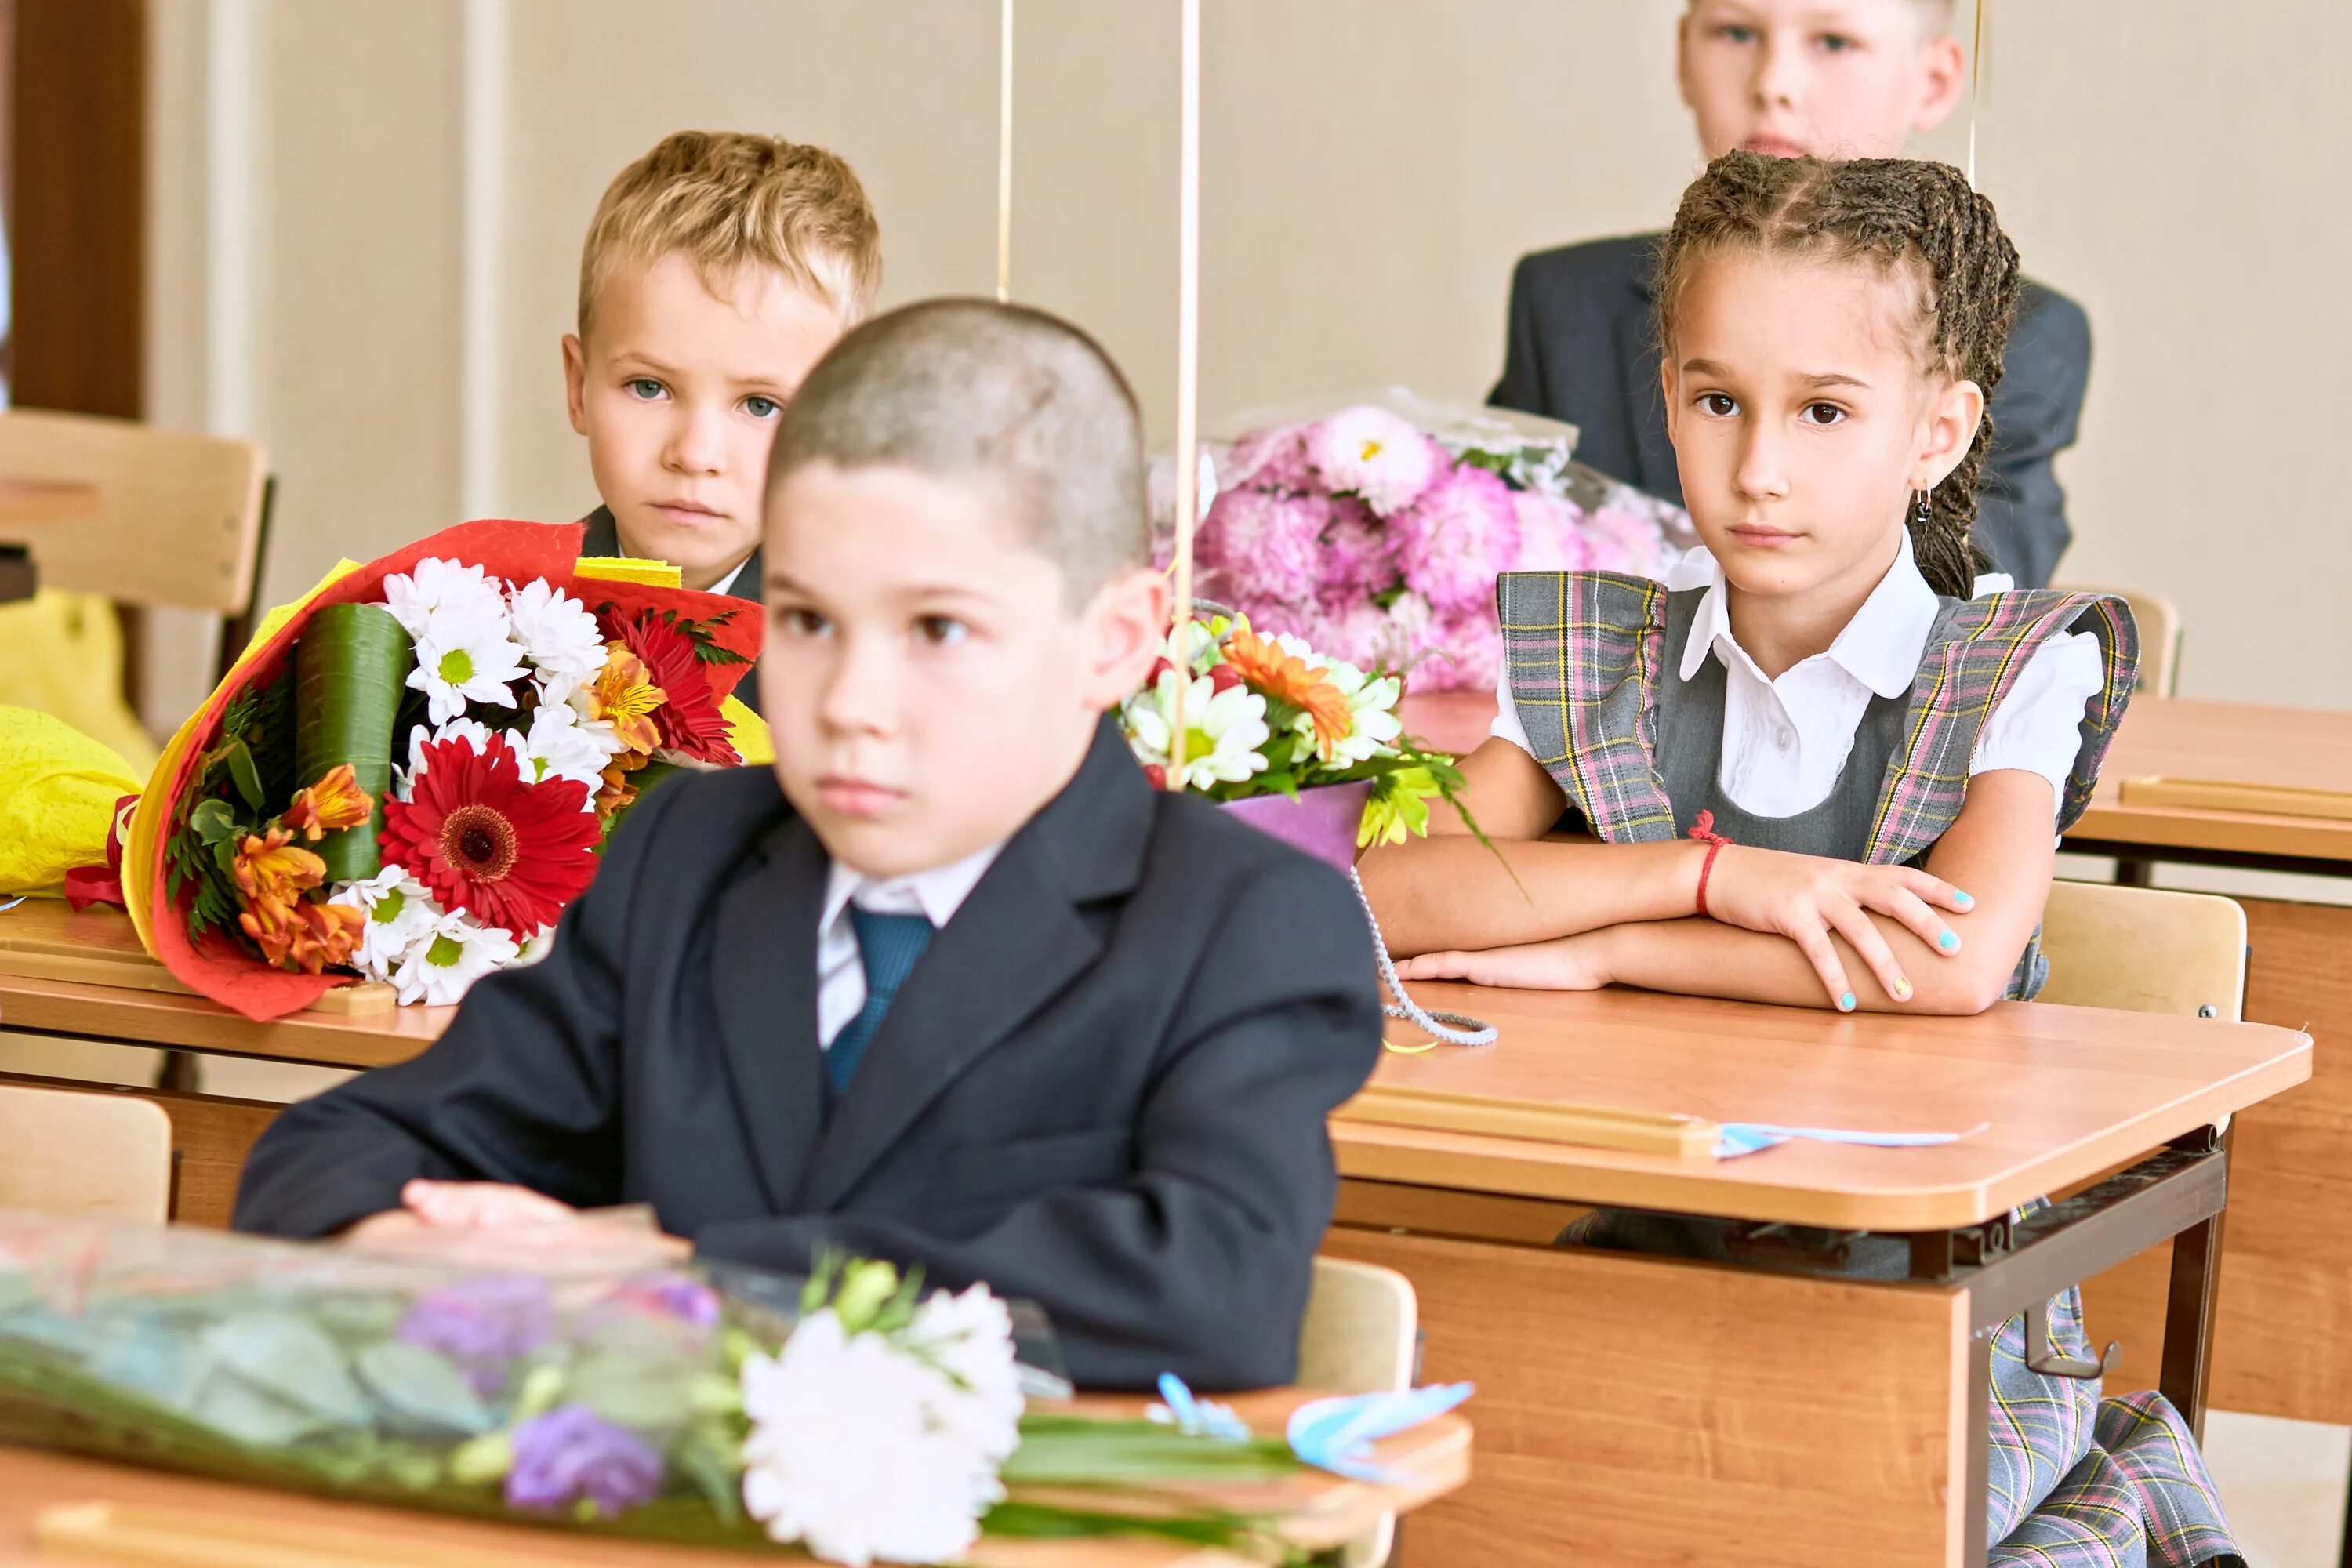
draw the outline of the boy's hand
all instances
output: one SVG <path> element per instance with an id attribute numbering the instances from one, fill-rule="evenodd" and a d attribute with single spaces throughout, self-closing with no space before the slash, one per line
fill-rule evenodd
<path id="1" fill-rule="evenodd" d="M 1755 931 L 1786 936 L 1798 946 L 1820 978 L 1833 1006 L 1851 1012 L 1855 999 L 1830 933 L 1842 937 L 1862 957 L 1891 1000 L 1909 1001 L 1915 990 L 1868 911 L 1886 916 L 1910 930 L 1933 952 L 1950 957 L 1960 952 L 1961 941 L 1937 909 L 1965 912 L 1973 908 L 1973 898 L 1923 870 L 1902 867 L 1877 866 L 1728 844 L 1718 853 L 1707 887 L 1707 913 L 1719 921 Z"/>
<path id="2" fill-rule="evenodd" d="M 1461 980 L 1489 987 L 1575 991 L 1594 990 L 1612 983 L 1604 960 L 1606 929 L 1535 943 L 1470 952 L 1435 952 L 1401 961 L 1396 968 L 1401 980 Z"/>
<path id="3" fill-rule="evenodd" d="M 401 1194 L 404 1209 L 429 1227 L 504 1228 L 544 1225 L 570 1218 L 576 1213 L 570 1205 L 522 1186 L 500 1183 L 421 1181 L 406 1182 Z"/>

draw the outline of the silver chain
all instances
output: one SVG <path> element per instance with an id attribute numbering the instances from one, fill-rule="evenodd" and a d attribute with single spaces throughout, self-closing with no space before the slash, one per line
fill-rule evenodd
<path id="1" fill-rule="evenodd" d="M 1426 1011 L 1414 1002 L 1403 988 L 1359 878 L 1351 868 L 1349 877 L 1371 932 L 1381 980 L 1397 1002 L 1382 1006 L 1385 1016 L 1410 1022 L 1439 1040 L 1458 1047 L 1486 1047 L 1497 1040 L 1497 1029 L 1475 1017 L 1456 1013 Z"/>

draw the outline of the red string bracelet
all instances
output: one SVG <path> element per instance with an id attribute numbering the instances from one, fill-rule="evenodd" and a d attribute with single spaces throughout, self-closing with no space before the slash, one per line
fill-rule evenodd
<path id="1" fill-rule="evenodd" d="M 1721 848 L 1731 842 L 1728 838 L 1713 831 L 1714 816 L 1711 810 L 1702 810 L 1696 818 L 1687 837 L 1693 840 L 1706 842 L 1709 847 L 1697 884 L 1696 900 L 1696 912 L 1701 917 L 1708 917 L 1706 890 L 1713 866 Z"/>

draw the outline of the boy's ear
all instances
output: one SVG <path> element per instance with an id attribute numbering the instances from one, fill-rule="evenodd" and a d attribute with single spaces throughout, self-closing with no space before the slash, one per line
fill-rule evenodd
<path id="1" fill-rule="evenodd" d="M 1164 574 L 1141 567 L 1118 576 L 1097 591 L 1087 609 L 1087 647 L 1086 650 L 1085 693 L 1089 708 L 1102 711 L 1118 705 L 1140 687 L 1165 647 L 1170 616 L 1170 587 Z"/>
<path id="2" fill-rule="evenodd" d="M 577 434 L 586 435 L 584 406 L 584 351 L 581 338 L 577 334 L 568 333 L 562 338 L 562 350 L 566 384 L 568 414 L 572 426 Z"/>
<path id="3" fill-rule="evenodd" d="M 1920 97 L 1913 117 L 1912 130 L 1924 132 L 1935 129 L 1949 117 L 1962 96 L 1967 79 L 1965 52 L 1958 39 L 1948 29 L 1922 47 L 1920 60 Z"/>
<path id="4" fill-rule="evenodd" d="M 1910 479 L 1911 489 L 1931 490 L 1959 465 L 1972 444 L 1984 416 L 1986 399 L 1980 385 L 1970 379 L 1947 383 L 1931 405 L 1923 433 L 1924 442 Z"/>

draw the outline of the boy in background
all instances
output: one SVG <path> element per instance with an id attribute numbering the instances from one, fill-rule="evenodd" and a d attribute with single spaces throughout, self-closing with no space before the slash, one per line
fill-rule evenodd
<path id="1" fill-rule="evenodd" d="M 617 175 L 600 202 L 583 248 L 576 332 L 562 340 L 570 422 L 588 441 L 591 469 L 603 503 L 588 516 L 583 555 L 640 557 L 676 564 L 686 587 L 759 601 L 761 507 L 768 457 L 782 410 L 839 336 L 871 314 L 881 271 L 877 226 L 856 174 L 825 149 L 748 133 L 678 132 Z M 744 681 L 740 696 L 757 710 L 757 681 Z"/>
<path id="2" fill-rule="evenodd" d="M 1708 162 L 1738 148 L 1775 156 L 1900 157 L 1909 134 L 1943 123 L 1966 89 L 1965 55 L 1952 33 L 1954 0 L 1691 0 L 1678 26 L 1678 83 Z M 1663 406 L 1651 270 L 1658 236 L 1597 240 L 1522 258 L 1513 277 L 1506 367 L 1489 402 L 1566 420 L 1580 426 L 1579 459 L 1651 493 L 1680 503 L 1683 492 Z M 2046 586 L 2071 537 L 2052 459 L 2075 441 L 2091 356 L 2089 325 L 2079 305 L 2029 279 L 2022 284 L 2003 378 L 1989 409 L 1993 436 L 1979 499 L 1973 542 L 2021 587 Z"/>
<path id="3" fill-rule="evenodd" d="M 1151 790 L 1108 710 L 1139 685 L 1167 644 L 1167 585 L 1150 567 L 1139 420 L 1126 382 L 1090 338 L 1034 310 L 946 300 L 891 312 L 852 332 L 807 380 L 776 438 L 767 497 L 765 699 L 779 763 L 677 779 L 631 815 L 542 963 L 485 978 L 432 1048 L 288 1110 L 255 1147 L 238 1197 L 239 1228 L 415 1245 L 438 1227 L 566 1225 L 569 1209 L 644 1201 L 683 1250 L 799 1274 L 827 1247 L 917 1267 L 944 1287 L 982 1279 L 1052 1314 L 1070 1375 L 1083 1386 L 1147 1388 L 1162 1370 L 1219 1389 L 1286 1383 L 1336 1182 L 1324 1118 L 1365 1081 L 1380 1053 L 1381 1018 L 1367 923 L 1346 879 L 1195 797 Z"/>

